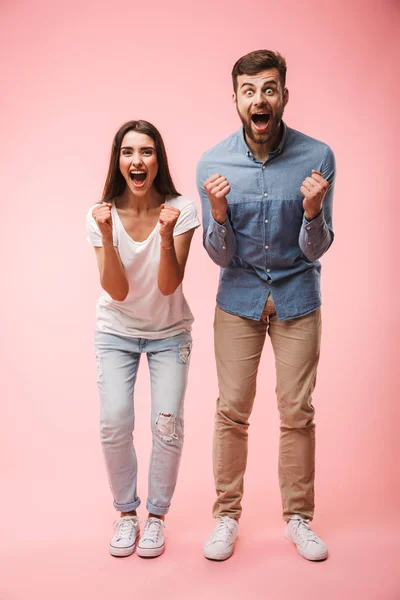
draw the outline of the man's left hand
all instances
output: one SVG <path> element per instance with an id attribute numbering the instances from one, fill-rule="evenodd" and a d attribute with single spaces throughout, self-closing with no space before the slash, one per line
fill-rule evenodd
<path id="1" fill-rule="evenodd" d="M 322 176 L 318 171 L 312 169 L 312 175 L 304 180 L 300 188 L 300 190 L 304 197 L 303 204 L 305 218 L 309 221 L 313 220 L 321 211 L 324 197 L 329 187 L 329 183 Z"/>

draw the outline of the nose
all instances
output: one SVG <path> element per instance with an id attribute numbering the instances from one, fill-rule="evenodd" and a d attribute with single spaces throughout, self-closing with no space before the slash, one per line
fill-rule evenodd
<path id="1" fill-rule="evenodd" d="M 261 104 L 265 104 L 267 101 L 266 97 L 262 90 L 260 89 L 258 89 L 255 94 L 255 103 L 256 105 Z"/>
<path id="2" fill-rule="evenodd" d="M 143 163 L 142 158 L 140 152 L 134 152 L 132 155 L 132 165 L 136 167 L 141 166 Z"/>

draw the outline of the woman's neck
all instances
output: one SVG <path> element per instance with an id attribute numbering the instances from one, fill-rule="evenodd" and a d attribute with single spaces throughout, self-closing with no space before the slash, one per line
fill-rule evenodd
<path id="1" fill-rule="evenodd" d="M 138 213 L 146 213 L 159 207 L 163 203 L 164 199 L 153 187 L 144 195 L 136 196 L 127 186 L 123 194 L 118 198 L 117 207 L 123 209 L 131 209 Z"/>

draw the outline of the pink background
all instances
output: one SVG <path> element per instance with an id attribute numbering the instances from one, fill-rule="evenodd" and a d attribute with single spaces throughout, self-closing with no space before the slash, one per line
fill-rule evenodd
<path id="1" fill-rule="evenodd" d="M 2 59 L 1 123 L 2 319 L 1 507 L 0 600 L 107 598 L 122 594 L 181 599 L 214 598 L 342 598 L 392 600 L 399 597 L 399 414 L 398 373 L 399 287 L 394 235 L 400 216 L 394 185 L 398 101 L 397 92 L 399 5 L 395 0 L 338 2 L 286 0 L 274 3 L 219 0 L 190 3 L 182 0 L 145 2 L 3 1 L 0 6 Z M 315 527 L 332 552 L 326 564 L 304 562 L 284 539 L 277 476 L 278 417 L 274 392 L 274 372 L 271 348 L 266 345 L 259 376 L 258 393 L 251 422 L 249 460 L 239 542 L 233 559 L 223 564 L 206 562 L 201 548 L 212 527 L 211 508 L 214 497 L 211 458 L 214 407 L 217 390 L 213 355 L 212 322 L 218 270 L 202 248 L 200 230 L 195 234 L 184 287 L 196 320 L 190 381 L 186 404 L 186 440 L 179 482 L 168 522 L 166 554 L 155 561 L 110 558 L 107 548 L 114 516 L 98 439 L 98 402 L 92 345 L 95 301 L 100 290 L 94 253 L 85 240 L 85 213 L 101 196 L 113 134 L 123 121 L 140 117 L 155 123 L 164 137 L 177 187 L 200 206 L 195 187 L 195 165 L 202 152 L 240 126 L 232 103 L 230 71 L 238 56 L 263 47 L 279 50 L 287 58 L 290 101 L 284 116 L 289 125 L 329 143 L 336 153 L 338 174 L 334 218 L 336 242 L 323 261 L 324 326 L 322 358 L 316 395 L 318 446 Z M 148 368 L 143 360 L 136 397 L 140 497 L 146 498 L 150 437 Z"/>

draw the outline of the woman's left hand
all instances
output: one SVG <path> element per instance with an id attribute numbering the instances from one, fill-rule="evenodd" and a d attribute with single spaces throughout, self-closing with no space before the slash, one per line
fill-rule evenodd
<path id="1" fill-rule="evenodd" d="M 178 219 L 180 214 L 180 210 L 176 208 L 162 204 L 159 218 L 160 228 L 160 234 L 162 238 L 169 241 L 173 241 L 173 231 Z"/>

